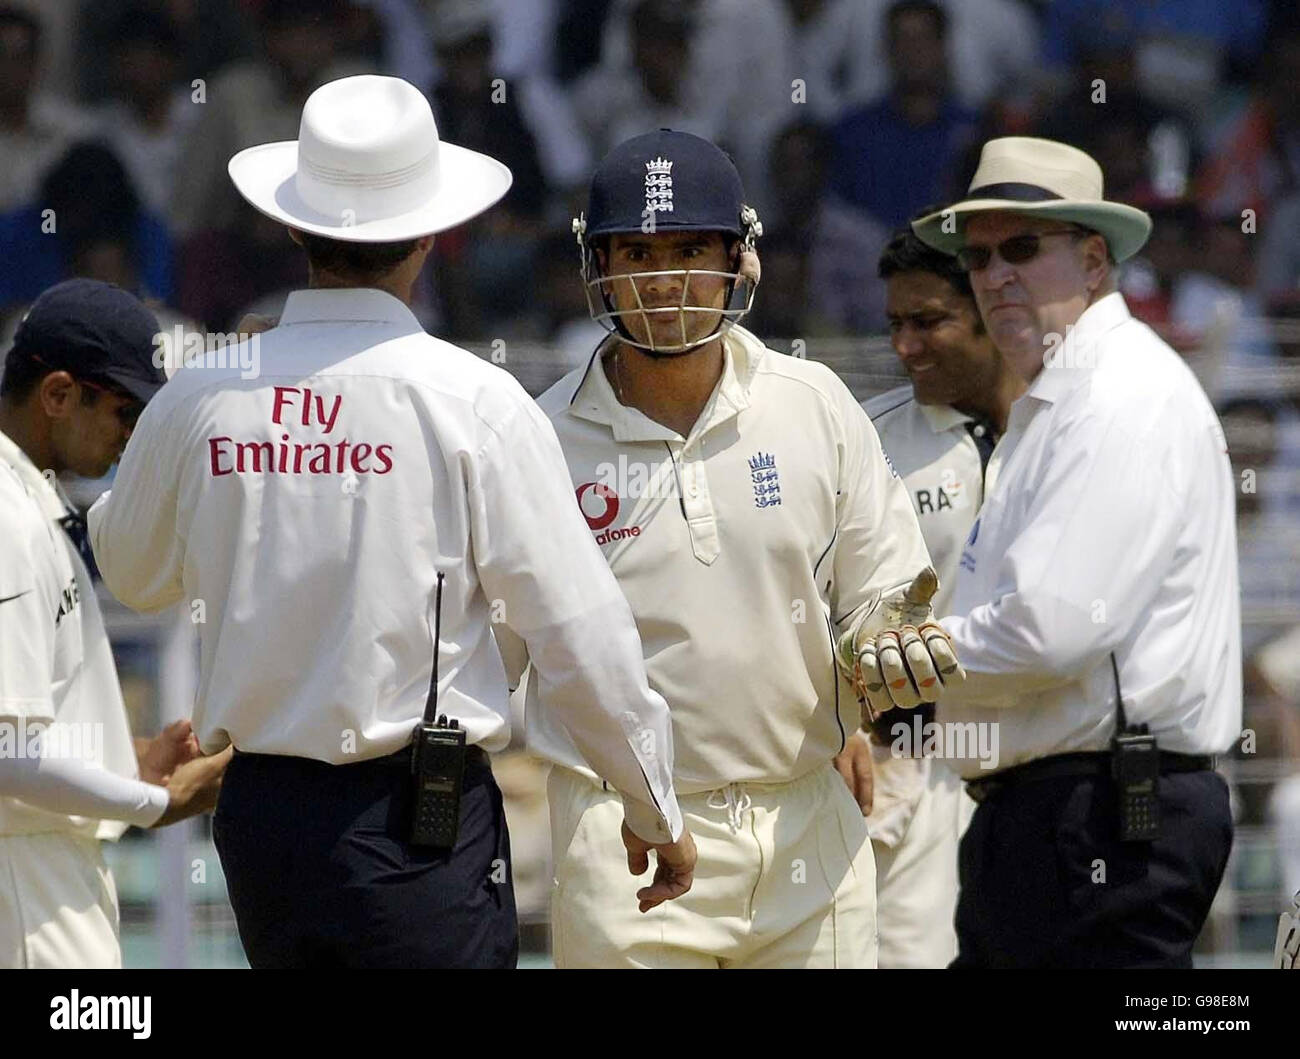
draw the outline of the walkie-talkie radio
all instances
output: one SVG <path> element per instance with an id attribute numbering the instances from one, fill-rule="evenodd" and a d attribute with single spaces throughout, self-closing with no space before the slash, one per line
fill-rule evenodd
<path id="1" fill-rule="evenodd" d="M 466 734 L 457 721 L 437 716 L 438 668 L 442 590 L 444 575 L 440 572 L 437 576 L 435 611 L 434 658 L 430 689 L 422 722 L 416 727 L 412 758 L 414 789 L 410 845 L 453 849 L 458 835 L 461 790 L 466 756 Z"/>
<path id="2" fill-rule="evenodd" d="M 1129 726 L 1126 721 L 1120 690 L 1117 662 L 1111 653 L 1117 697 L 1117 730 L 1112 742 L 1112 774 L 1117 787 L 1119 822 L 1119 840 L 1126 842 L 1153 841 L 1159 834 L 1159 808 L 1158 793 L 1160 769 L 1158 747 L 1146 724 Z"/>

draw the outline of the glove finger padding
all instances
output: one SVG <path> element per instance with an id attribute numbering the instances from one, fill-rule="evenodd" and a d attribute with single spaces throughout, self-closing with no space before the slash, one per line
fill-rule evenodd
<path id="1" fill-rule="evenodd" d="M 896 630 L 885 630 L 875 638 L 877 658 L 893 707 L 914 708 L 921 700 L 902 650 L 900 633 Z"/>
<path id="2" fill-rule="evenodd" d="M 933 622 L 926 622 L 918 630 L 940 679 L 944 692 L 960 687 L 964 682 L 967 676 L 958 659 L 950 637 L 941 626 Z"/>
<path id="3" fill-rule="evenodd" d="M 905 663 L 920 702 L 933 702 L 937 700 L 943 687 L 936 665 L 916 627 L 909 625 L 900 630 L 900 641 Z"/>
<path id="4" fill-rule="evenodd" d="M 860 703 L 864 708 L 865 722 L 870 723 L 885 711 L 892 709 L 894 705 L 881 670 L 874 641 L 868 641 L 859 655 L 853 678 L 854 689 Z"/>

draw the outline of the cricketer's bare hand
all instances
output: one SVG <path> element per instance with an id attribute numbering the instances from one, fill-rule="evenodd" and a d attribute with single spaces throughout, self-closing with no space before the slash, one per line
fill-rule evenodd
<path id="1" fill-rule="evenodd" d="M 865 733 L 858 731 L 849 736 L 843 750 L 831 760 L 833 765 L 843 778 L 865 817 L 871 813 L 874 791 L 874 777 L 871 747 Z"/>
<path id="2" fill-rule="evenodd" d="M 628 868 L 633 875 L 640 876 L 648 869 L 650 851 L 655 852 L 657 864 L 654 877 L 650 885 L 637 891 L 640 912 L 644 913 L 664 902 L 681 896 L 691 889 L 697 858 L 696 848 L 690 832 L 685 830 L 675 843 L 652 844 L 640 838 L 624 822 L 622 826 L 622 839 L 627 851 Z"/>

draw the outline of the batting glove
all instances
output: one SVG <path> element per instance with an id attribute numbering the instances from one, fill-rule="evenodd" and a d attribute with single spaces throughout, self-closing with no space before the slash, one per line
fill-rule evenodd
<path id="1" fill-rule="evenodd" d="M 944 691 L 960 686 L 966 678 L 947 632 L 933 620 L 931 602 L 940 585 L 933 567 L 926 567 L 908 584 L 898 586 L 882 594 L 839 639 L 836 652 L 837 665 L 853 685 L 868 724 L 885 711 L 897 707 L 911 709 L 923 702 L 936 702 Z"/>

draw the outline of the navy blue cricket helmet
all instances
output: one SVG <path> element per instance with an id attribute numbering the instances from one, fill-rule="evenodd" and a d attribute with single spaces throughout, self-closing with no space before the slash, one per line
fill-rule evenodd
<path id="1" fill-rule="evenodd" d="M 627 140 L 613 149 L 600 163 L 592 179 L 587 211 L 572 222 L 581 253 L 581 267 L 591 316 L 629 344 L 653 351 L 681 352 L 704 344 L 740 320 L 752 306 L 754 283 L 736 272 L 706 273 L 730 277 L 726 309 L 707 309 L 686 303 L 690 271 L 706 274 L 704 270 L 673 270 L 687 276 L 681 306 L 616 310 L 609 284 L 632 275 L 601 276 L 594 252 L 594 240 L 614 234 L 716 231 L 738 238 L 749 251 L 763 231 L 754 208 L 745 204 L 741 177 L 728 155 L 712 142 L 689 133 L 662 129 Z M 635 340 L 622 316 L 679 313 L 683 340 L 670 346 Z M 705 336 L 688 342 L 685 327 L 686 315 L 692 311 L 719 314 L 718 325 Z"/>

